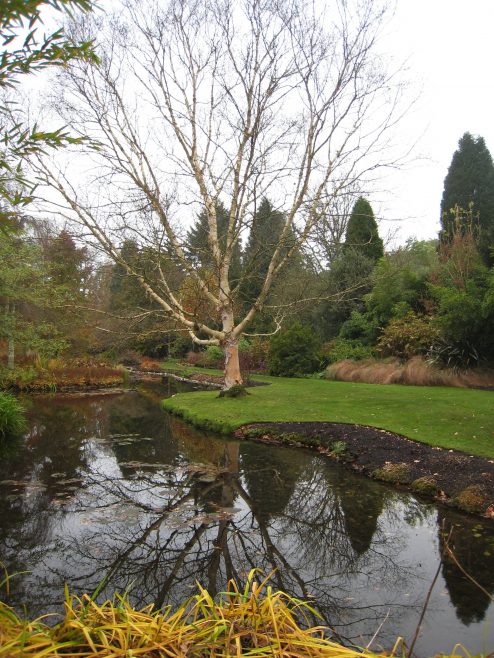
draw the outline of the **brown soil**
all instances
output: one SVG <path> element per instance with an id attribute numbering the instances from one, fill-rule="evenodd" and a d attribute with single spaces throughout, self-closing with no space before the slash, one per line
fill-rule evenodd
<path id="1" fill-rule="evenodd" d="M 353 470 L 373 478 L 405 487 L 425 496 L 435 498 L 444 503 L 474 514 L 494 519 L 494 461 L 451 450 L 438 448 L 419 443 L 387 431 L 365 426 L 319 422 L 301 423 L 263 423 L 245 426 L 236 431 L 235 436 L 273 443 L 297 445 L 314 449 Z"/>

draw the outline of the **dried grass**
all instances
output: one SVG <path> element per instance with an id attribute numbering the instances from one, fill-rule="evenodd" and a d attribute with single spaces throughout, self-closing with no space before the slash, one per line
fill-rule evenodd
<path id="1" fill-rule="evenodd" d="M 266 579 L 259 585 L 254 579 L 255 571 L 251 571 L 244 590 L 239 590 L 233 580 L 219 602 L 215 602 L 205 589 L 199 587 L 199 593 L 177 611 L 155 611 L 151 605 L 139 610 L 133 609 L 125 598 L 117 597 L 100 605 L 86 595 L 80 598 L 67 595 L 65 606 L 65 619 L 51 628 L 40 619 L 33 622 L 23 621 L 6 604 L 0 604 L 0 658 L 41 658 L 45 656 L 72 658 L 127 658 L 131 657 L 162 658 L 251 656 L 277 658 L 352 658 L 377 655 L 367 651 L 361 652 L 347 648 L 327 638 L 323 627 L 301 628 L 296 617 L 301 616 L 307 623 L 309 614 L 316 614 L 308 605 L 281 592 L 273 592 Z"/>
<path id="2" fill-rule="evenodd" d="M 487 388 L 494 387 L 494 371 L 470 371 L 460 372 L 450 369 L 441 369 L 429 363 L 421 357 L 415 357 L 405 362 L 392 359 L 381 360 L 369 359 L 358 361 L 345 360 L 329 366 L 326 370 L 326 377 L 332 380 L 352 382 L 383 384 L 397 384 L 427 386 L 443 386 L 469 388 L 476 387 Z"/>

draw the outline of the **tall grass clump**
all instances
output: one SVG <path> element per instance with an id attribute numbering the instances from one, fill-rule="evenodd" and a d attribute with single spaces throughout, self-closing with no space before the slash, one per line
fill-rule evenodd
<path id="1" fill-rule="evenodd" d="M 8 393 L 0 392 L 0 439 L 18 436 L 26 429 L 26 421 L 24 413 L 24 409 L 15 396 Z"/>
<path id="2" fill-rule="evenodd" d="M 248 656 L 263 658 L 355 658 L 375 655 L 368 651 L 361 652 L 343 646 L 327 637 L 323 627 L 301 627 L 300 618 L 307 625 L 314 612 L 308 605 L 281 592 L 276 592 L 267 584 L 268 578 L 259 584 L 254 580 L 255 570 L 249 576 L 245 588 L 239 589 L 233 580 L 217 602 L 200 586 L 199 593 L 173 613 L 169 608 L 156 612 L 151 604 L 139 610 L 134 609 L 124 597 L 117 596 L 101 604 L 96 603 L 90 596 L 72 597 L 67 594 L 64 619 L 51 627 L 40 619 L 32 622 L 23 620 L 8 606 L 0 603 L 0 658 L 76 657 L 81 658 L 125 658 L 141 656 L 145 658 L 221 658 Z"/>
<path id="3" fill-rule="evenodd" d="M 365 359 L 361 361 L 345 360 L 329 365 L 325 372 L 325 378 L 335 381 L 357 382 L 375 384 L 396 384 L 426 386 L 441 386 L 465 388 L 489 388 L 494 387 L 494 372 L 474 370 L 460 372 L 454 369 L 440 368 L 430 363 L 422 357 L 416 356 L 405 362 L 398 359 Z"/>

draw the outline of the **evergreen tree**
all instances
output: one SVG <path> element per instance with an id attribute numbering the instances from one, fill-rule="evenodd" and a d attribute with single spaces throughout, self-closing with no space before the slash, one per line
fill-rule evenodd
<path id="1" fill-rule="evenodd" d="M 263 198 L 253 218 L 250 233 L 243 256 L 243 281 L 241 289 L 242 299 L 249 303 L 254 302 L 261 290 L 274 251 L 278 243 L 283 228 L 284 218 L 283 213 L 276 210 L 267 198 Z"/>
<path id="2" fill-rule="evenodd" d="M 492 158 L 482 137 L 475 138 L 467 131 L 459 141 L 458 149 L 454 154 L 444 182 L 444 188 L 441 203 L 441 242 L 450 241 L 456 230 L 470 230 L 470 226 L 457 226 L 458 222 L 462 223 L 468 222 L 468 218 L 472 217 L 475 223 L 476 237 L 479 251 L 486 266 L 494 263 L 494 258 L 492 251 L 494 244 L 494 166 Z M 459 212 L 459 209 L 470 212 Z"/>
<path id="3" fill-rule="evenodd" d="M 347 253 L 351 250 L 356 250 L 373 262 L 377 262 L 384 254 L 383 242 L 379 236 L 377 225 L 372 208 L 368 201 L 361 196 L 356 202 L 354 206 L 348 224 L 343 252 Z"/>
<path id="4" fill-rule="evenodd" d="M 206 211 L 202 211 L 196 220 L 195 224 L 189 232 L 187 238 L 187 251 L 192 261 L 199 267 L 209 270 L 215 269 L 208 240 L 209 229 Z M 217 201 L 216 210 L 217 228 L 221 250 L 225 251 L 229 219 L 229 212 L 221 201 Z M 230 269 L 230 283 L 234 285 L 239 280 L 241 267 L 241 255 L 239 243 L 237 243 L 233 253 L 232 261 Z"/>

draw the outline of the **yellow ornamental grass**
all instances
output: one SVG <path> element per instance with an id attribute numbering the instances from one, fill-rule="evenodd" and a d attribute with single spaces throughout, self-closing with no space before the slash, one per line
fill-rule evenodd
<path id="1" fill-rule="evenodd" d="M 297 620 L 298 615 L 308 622 L 308 613 L 315 614 L 310 606 L 279 591 L 273 592 L 266 579 L 259 584 L 254 579 L 256 571 L 251 571 L 245 589 L 241 591 L 232 580 L 218 603 L 214 601 L 207 591 L 200 587 L 199 593 L 178 610 L 154 611 L 152 604 L 136 611 L 124 597 L 117 596 L 99 605 L 86 594 L 82 597 L 68 596 L 65 605 L 65 619 L 51 628 L 41 618 L 33 622 L 22 621 L 7 604 L 0 604 L 0 658 L 39 658 L 46 657 L 81 658 L 212 658 L 240 656 L 298 658 L 306 657 L 323 658 L 353 658 L 378 655 L 365 650 L 361 652 L 347 648 L 327 638 L 323 627 L 301 628 Z"/>

